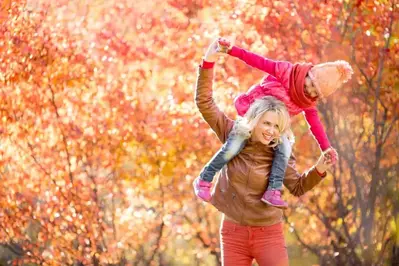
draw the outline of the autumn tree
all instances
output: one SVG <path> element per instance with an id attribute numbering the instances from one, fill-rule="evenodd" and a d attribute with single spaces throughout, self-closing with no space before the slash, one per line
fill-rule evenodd
<path id="1" fill-rule="evenodd" d="M 394 78 L 398 76 L 398 23 L 397 3 L 390 1 L 327 2 L 323 3 L 298 1 L 274 2 L 258 1 L 254 4 L 247 4 L 237 12 L 244 28 L 252 26 L 256 28 L 239 38 L 240 43 L 247 48 L 281 60 L 321 62 L 342 59 L 349 61 L 355 70 L 355 74 L 350 83 L 332 97 L 319 105 L 332 145 L 338 150 L 341 159 L 332 172 L 332 177 L 302 199 L 300 205 L 293 200 L 293 208 L 285 214 L 293 232 L 301 244 L 319 257 L 321 264 L 354 265 L 379 265 L 390 260 L 397 260 L 397 223 L 398 163 L 397 159 L 398 147 L 398 85 Z M 308 127 L 298 119 L 299 125 L 295 127 L 299 141 L 296 145 L 296 152 L 300 162 L 308 162 L 311 151 L 316 151 L 314 142 L 305 131 Z M 259 9 L 265 12 L 260 14 Z"/>
<path id="2" fill-rule="evenodd" d="M 2 121 L 2 188 L 1 243 L 18 257 L 17 263 L 84 264 L 100 264 L 133 261 L 146 264 L 169 259 L 161 256 L 166 248 L 167 234 L 199 239 L 198 250 L 205 248 L 217 249 L 217 226 L 212 236 L 203 233 L 205 227 L 201 221 L 208 216 L 193 200 L 190 207 L 183 201 L 194 197 L 187 185 L 192 179 L 186 172 L 188 167 L 198 168 L 197 155 L 204 142 L 192 146 L 193 132 L 200 140 L 206 133 L 199 130 L 192 106 L 182 101 L 191 96 L 192 86 L 187 85 L 186 93 L 168 89 L 179 82 L 192 83 L 194 78 L 188 79 L 177 72 L 179 68 L 175 66 L 175 79 L 170 79 L 172 72 L 158 69 L 170 55 L 159 56 L 154 50 L 166 46 L 156 27 L 163 24 L 162 14 L 154 17 L 143 17 L 152 7 L 137 8 L 144 3 L 106 3 L 93 1 L 93 5 L 78 3 L 55 3 L 43 1 L 33 6 L 22 1 L 13 3 L 8 19 L 2 24 Z M 117 25 L 117 18 L 127 19 Z M 192 250 L 193 258 L 201 253 Z M 175 51 L 176 60 L 183 55 Z M 203 212 L 197 216 L 186 213 Z M 183 213 L 179 218 L 174 217 L 177 212 Z M 220 253 L 213 251 L 217 260 Z M 95 24 L 90 22 L 101 17 Z"/>
<path id="3" fill-rule="evenodd" d="M 199 201 L 193 195 L 191 182 L 220 145 L 197 111 L 193 99 L 197 67 L 206 48 L 213 38 L 220 35 L 234 39 L 239 46 L 277 60 L 321 62 L 342 59 L 349 61 L 355 70 L 353 79 L 331 98 L 320 103 L 319 107 L 331 142 L 340 154 L 340 161 L 325 181 L 299 200 L 290 198 L 291 208 L 286 213 L 288 234 L 294 236 L 300 245 L 318 258 L 321 265 L 379 265 L 398 260 L 397 234 L 398 220 L 398 103 L 398 15 L 395 1 L 261 1 L 202 1 L 196 0 L 142 1 L 55 1 L 9 1 L 1 13 L 0 42 L 1 134 L 0 181 L 0 242 L 20 264 L 28 262 L 45 265 L 182 265 L 220 265 L 218 232 L 220 216 L 214 208 Z M 221 56 L 217 62 L 214 95 L 217 102 L 233 119 L 236 115 L 232 104 L 235 96 L 257 82 L 263 74 L 228 56 Z M 310 166 L 318 149 L 303 118 L 298 116 L 293 123 L 296 136 L 295 152 L 301 170 Z"/>

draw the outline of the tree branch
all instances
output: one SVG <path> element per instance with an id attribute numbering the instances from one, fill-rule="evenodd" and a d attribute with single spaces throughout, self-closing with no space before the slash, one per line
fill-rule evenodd
<path id="1" fill-rule="evenodd" d="M 56 115 L 59 126 L 61 133 L 67 157 L 68 170 L 70 181 L 73 185 L 73 175 L 71 169 L 70 155 L 67 143 L 67 140 L 62 128 L 61 129 L 60 122 L 60 116 L 58 112 L 58 108 L 55 102 L 55 94 L 50 84 L 49 88 L 51 92 L 51 96 L 52 94 L 51 100 L 50 100 L 55 110 Z"/>
<path id="2" fill-rule="evenodd" d="M 318 246 L 311 246 L 304 242 L 300 236 L 299 235 L 296 229 L 293 227 L 292 233 L 293 232 L 298 242 L 303 246 L 309 250 L 314 254 L 320 258 L 322 257 L 321 251 L 316 247 Z M 289 225 L 290 223 L 288 219 L 288 216 L 284 213 L 283 214 L 284 218 L 287 222 Z"/>

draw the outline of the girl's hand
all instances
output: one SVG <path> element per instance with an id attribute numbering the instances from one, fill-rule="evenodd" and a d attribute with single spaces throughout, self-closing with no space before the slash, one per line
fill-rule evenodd
<path id="1" fill-rule="evenodd" d="M 206 52 L 204 58 L 205 61 L 210 62 L 215 62 L 217 58 L 218 46 L 218 38 L 211 43 Z"/>
<path id="2" fill-rule="evenodd" d="M 224 53 L 228 53 L 231 48 L 232 44 L 230 41 L 230 40 L 223 38 L 219 38 L 218 41 L 218 52 Z"/>
<path id="3" fill-rule="evenodd" d="M 338 155 L 337 151 L 333 148 L 331 148 L 327 149 L 324 153 L 324 156 L 334 164 L 338 161 Z"/>
<path id="4" fill-rule="evenodd" d="M 325 172 L 333 166 L 337 161 L 338 155 L 335 149 L 331 148 L 330 148 L 323 152 L 322 154 L 319 158 L 319 159 L 316 165 L 316 168 L 318 172 L 323 173 Z"/>

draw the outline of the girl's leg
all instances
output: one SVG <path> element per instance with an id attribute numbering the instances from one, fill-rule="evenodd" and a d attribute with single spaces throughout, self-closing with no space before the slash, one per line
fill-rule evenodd
<path id="1" fill-rule="evenodd" d="M 275 157 L 274 157 L 270 175 L 269 180 L 268 190 L 276 189 L 277 190 L 282 190 L 283 181 L 290 156 L 292 151 L 292 147 L 290 142 L 287 137 L 284 135 L 280 138 L 282 138 L 282 143 L 277 146 L 275 150 Z"/>
<path id="2" fill-rule="evenodd" d="M 228 137 L 227 141 L 225 143 L 222 147 L 213 157 L 202 170 L 200 174 L 200 179 L 208 182 L 212 182 L 215 175 L 219 171 L 234 157 L 242 150 L 245 145 L 247 139 L 241 135 L 231 133 Z"/>
<path id="3" fill-rule="evenodd" d="M 195 194 L 204 201 L 209 202 L 211 199 L 211 183 L 216 173 L 222 169 L 228 162 L 242 150 L 246 143 L 248 135 L 242 134 L 230 133 L 227 140 L 220 150 L 219 150 L 203 169 L 198 177 L 194 181 L 193 185 Z M 237 125 L 240 126 L 240 124 Z"/>
<path id="4" fill-rule="evenodd" d="M 275 154 L 269 178 L 269 182 L 268 187 L 266 191 L 261 200 L 266 203 L 276 207 L 283 208 L 289 207 L 287 203 L 281 199 L 281 193 L 283 182 L 283 180 L 288 163 L 289 158 L 291 154 L 292 148 L 291 144 L 287 137 L 284 134 L 282 137 L 282 143 L 277 146 L 275 150 Z"/>

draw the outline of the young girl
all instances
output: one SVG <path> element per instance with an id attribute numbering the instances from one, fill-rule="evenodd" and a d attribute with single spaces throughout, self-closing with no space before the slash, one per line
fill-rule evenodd
<path id="1" fill-rule="evenodd" d="M 292 63 L 284 61 L 273 61 L 230 44 L 228 40 L 220 38 L 216 49 L 220 52 L 239 58 L 249 65 L 270 74 L 258 84 L 251 87 L 248 92 L 238 96 L 234 103 L 240 117 L 244 116 L 251 104 L 257 99 L 267 95 L 275 97 L 285 103 L 290 115 L 293 116 L 303 112 L 313 134 L 322 150 L 334 163 L 337 159 L 335 151 L 330 144 L 317 112 L 316 105 L 317 101 L 330 95 L 344 83 L 349 80 L 353 72 L 351 66 L 345 61 L 338 61 L 315 65 L 307 63 Z M 198 179 L 194 184 L 197 192 L 197 196 L 208 202 L 211 198 L 210 188 L 215 174 L 220 170 L 235 156 L 240 152 L 245 145 L 249 135 L 243 130 L 234 130 L 229 136 L 227 141 L 202 170 Z M 287 134 L 283 134 L 275 148 L 275 154 L 270 174 L 268 186 L 261 200 L 270 205 L 280 208 L 287 208 L 287 203 L 281 199 L 281 191 L 286 169 L 292 148 Z M 245 123 L 240 123 L 241 119 L 237 120 L 236 127 L 242 128 Z M 267 138 L 275 138 L 279 135 L 263 137 Z"/>

